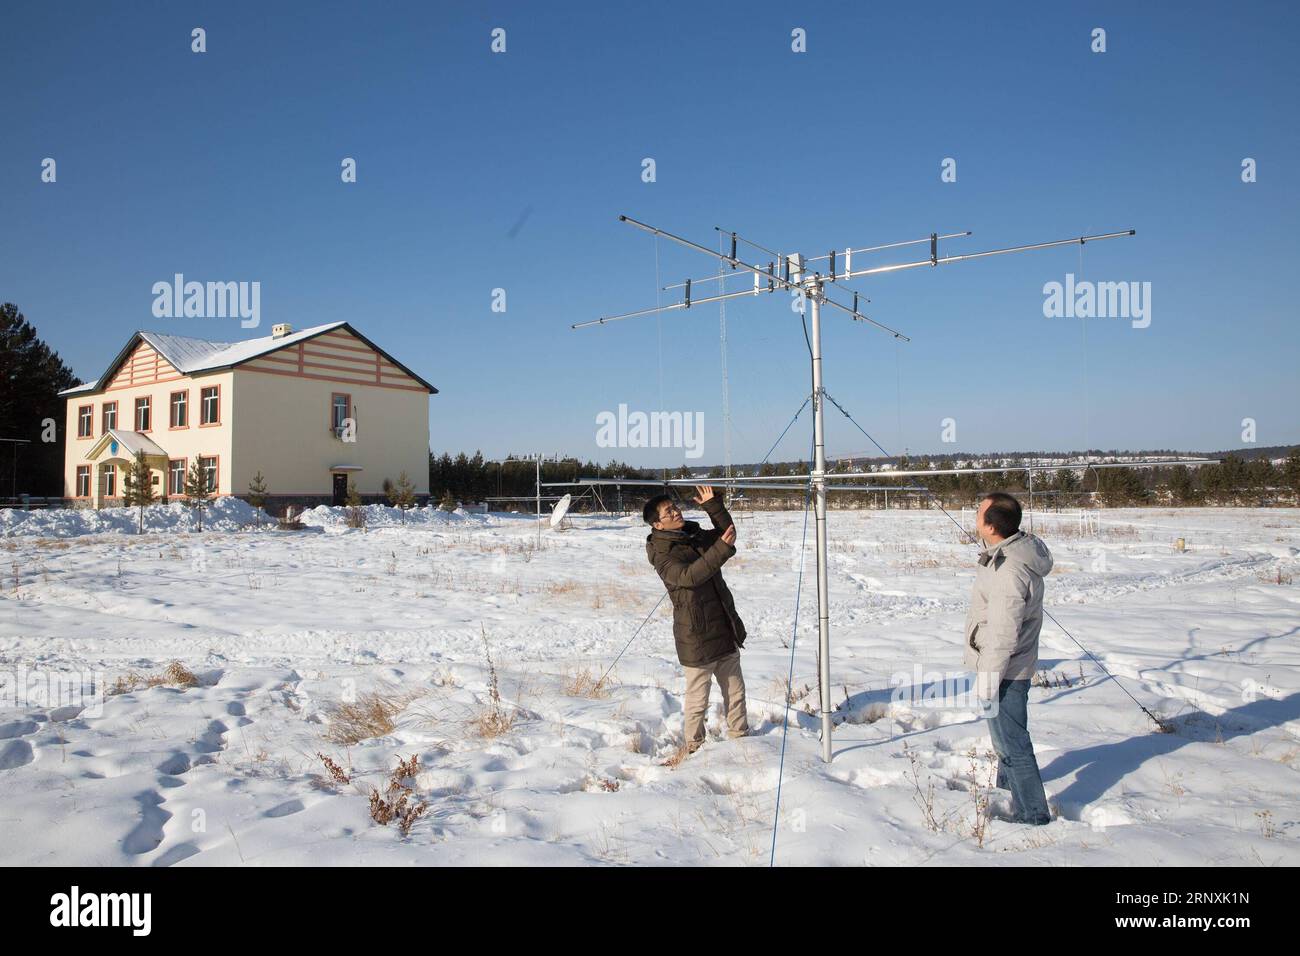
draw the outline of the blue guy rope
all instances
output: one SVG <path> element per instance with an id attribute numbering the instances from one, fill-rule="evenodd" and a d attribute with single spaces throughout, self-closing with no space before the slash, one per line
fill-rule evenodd
<path id="1" fill-rule="evenodd" d="M 1042 612 L 1105 673 L 1139 708 L 1155 725 L 1159 731 L 1166 733 L 1170 732 L 1170 723 L 1156 715 L 1139 701 L 1099 659 L 1067 630 L 1060 623 L 1045 607 Z M 887 457 L 893 457 L 869 434 L 852 417 L 834 398 L 827 394 L 826 396 L 845 416 L 860 431 Z M 931 498 L 942 513 L 947 516 L 967 537 L 971 536 L 952 515 L 945 509 L 937 496 L 927 488 L 923 488 L 924 492 Z"/>
<path id="2" fill-rule="evenodd" d="M 786 686 L 782 741 L 778 773 L 778 782 L 772 834 L 769 867 L 774 867 L 776 841 L 779 824 L 779 816 L 782 788 L 784 760 L 788 735 L 790 700 L 793 683 L 793 674 L 797 637 L 797 626 L 801 595 L 802 580 L 806 554 L 806 537 L 808 512 L 811 501 L 811 483 L 805 495 L 803 530 L 801 540 L 799 572 L 797 582 L 789 668 Z"/>

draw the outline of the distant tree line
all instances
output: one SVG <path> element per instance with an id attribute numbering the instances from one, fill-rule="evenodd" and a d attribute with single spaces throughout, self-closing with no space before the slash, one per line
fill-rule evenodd
<path id="1" fill-rule="evenodd" d="M 1263 457 L 1247 459 L 1235 453 L 1223 454 L 1216 465 L 1139 468 L 1122 467 L 1034 470 L 1033 489 L 1037 507 L 1047 507 L 1055 500 L 1071 506 L 1088 503 L 1109 507 L 1151 505 L 1244 505 L 1259 506 L 1300 503 L 1300 448 L 1293 448 L 1280 466 Z M 967 461 L 971 473 L 884 479 L 855 479 L 859 483 L 901 489 L 891 500 L 904 505 L 938 499 L 945 507 L 969 505 L 989 490 L 1003 490 L 1024 498 L 1030 494 L 1029 472 L 1022 468 L 980 473 Z M 962 469 L 953 459 L 924 456 L 898 459 L 891 470 Z M 801 503 L 802 492 L 750 491 L 749 496 L 757 505 Z M 806 475 L 806 462 L 766 464 L 757 469 L 760 475 Z M 864 471 L 862 461 L 828 463 L 828 472 Z M 846 494 L 831 497 L 833 504 L 855 506 Z M 925 487 L 928 492 L 901 492 L 906 485 Z M 723 469 L 713 468 L 709 474 L 720 478 Z"/>
<path id="2" fill-rule="evenodd" d="M 536 492 L 536 463 L 525 456 L 503 456 L 510 460 L 503 462 L 485 460 L 480 450 L 471 455 L 461 452 L 453 456 L 446 452 L 438 454 L 431 451 L 429 457 L 429 486 L 431 496 L 440 500 L 447 495 L 460 502 L 479 502 L 489 498 L 515 498 L 518 502 L 492 501 L 492 510 L 510 510 L 513 503 L 521 510 L 530 510 L 523 499 L 534 499 Z M 664 469 L 641 469 L 613 460 L 603 465 L 593 461 L 566 458 L 559 461 L 542 461 L 540 479 L 544 482 L 574 481 L 579 478 L 600 477 L 656 480 L 665 477 Z M 576 487 L 542 489 L 543 496 L 583 490 Z M 638 492 L 646 489 L 625 488 L 625 501 Z"/>
<path id="3" fill-rule="evenodd" d="M 1236 453 L 1223 454 L 1219 465 L 1148 468 L 1087 468 L 1033 471 L 1035 507 L 1098 505 L 1106 507 L 1153 505 L 1229 505 L 1262 506 L 1300 502 L 1300 448 L 1293 448 L 1280 466 L 1262 457 L 1248 459 Z M 471 455 L 430 454 L 430 491 L 435 496 L 449 496 L 467 502 L 501 497 L 515 501 L 492 501 L 492 510 L 526 510 L 535 493 L 535 464 L 523 457 L 502 464 L 486 461 L 478 451 Z M 1028 474 L 1023 468 L 979 473 L 967 462 L 970 473 L 885 479 L 854 479 L 858 483 L 890 488 L 890 506 L 927 507 L 934 497 L 946 507 L 969 506 L 987 491 L 1005 490 L 1027 500 L 1030 492 Z M 542 482 L 567 481 L 591 477 L 648 480 L 694 477 L 700 470 L 638 468 L 616 460 L 603 465 L 575 458 L 542 463 Z M 794 483 L 807 472 L 807 462 L 770 462 L 758 465 L 733 466 L 731 475 L 789 476 Z M 598 489 L 607 508 L 632 510 L 658 490 L 631 485 L 620 490 L 610 487 Z M 765 490 L 754 486 L 744 493 L 753 507 L 801 507 L 802 490 Z M 889 461 L 894 470 L 961 469 L 951 458 L 921 456 Z M 864 507 L 871 503 L 871 495 L 843 493 L 830 496 L 831 507 Z M 828 463 L 829 472 L 863 471 L 867 462 L 847 460 Z M 576 487 L 543 489 L 544 495 L 586 490 Z M 708 478 L 724 478 L 726 470 L 717 465 L 707 471 Z M 908 492 L 908 486 L 923 486 L 928 492 Z M 681 498 L 691 498 L 691 489 L 680 488 Z M 582 502 L 579 509 L 595 506 L 594 502 Z M 874 497 L 877 505 L 883 500 L 883 492 Z"/>

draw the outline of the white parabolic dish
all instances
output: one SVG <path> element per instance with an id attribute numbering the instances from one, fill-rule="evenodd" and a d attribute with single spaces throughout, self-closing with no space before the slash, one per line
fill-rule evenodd
<path id="1" fill-rule="evenodd" d="M 571 504 L 571 494 L 566 494 L 554 505 L 550 518 L 550 525 L 553 529 L 558 527 L 560 523 L 565 516 Z"/>

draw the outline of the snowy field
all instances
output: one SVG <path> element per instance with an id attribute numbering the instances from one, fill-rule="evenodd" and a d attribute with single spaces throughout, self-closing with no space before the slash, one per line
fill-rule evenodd
<path id="1" fill-rule="evenodd" d="M 250 515 L 231 504 L 209 531 L 193 533 L 183 511 L 153 513 L 154 529 L 135 536 L 135 515 L 4 515 L 0 525 L 0 668 L 10 680 L 0 712 L 0 864 L 156 865 L 401 864 L 767 864 L 771 843 L 803 512 L 738 514 L 740 552 L 724 571 L 751 634 L 743 655 L 753 737 L 722 741 L 715 686 L 708 744 L 678 765 L 683 679 L 674 655 L 666 600 L 602 688 L 590 689 L 664 591 L 645 559 L 640 519 L 574 516 L 572 529 L 538 536 L 531 518 L 421 512 L 403 527 L 389 509 L 372 508 L 370 531 L 346 530 L 337 511 L 317 509 L 304 531 L 236 530 Z M 1037 517 L 1035 524 L 1057 556 L 1047 591 L 1048 609 L 1170 727 L 1162 734 L 1054 623 L 1044 626 L 1040 684 L 1031 691 L 1031 727 L 1056 821 L 1039 829 L 1007 823 L 1006 792 L 990 789 L 990 738 L 972 708 L 918 693 L 961 668 L 960 636 L 974 553 L 939 512 L 830 512 L 835 761 L 821 763 L 816 720 L 816 606 L 809 535 L 776 849 L 776 864 L 1151 865 L 1297 865 L 1300 848 L 1300 511 L 1105 511 L 1096 530 L 1069 515 Z M 92 676 L 112 687 L 104 700 L 41 702 L 55 674 L 75 687 Z M 371 819 L 372 790 L 389 808 L 426 806 L 402 828 Z"/>

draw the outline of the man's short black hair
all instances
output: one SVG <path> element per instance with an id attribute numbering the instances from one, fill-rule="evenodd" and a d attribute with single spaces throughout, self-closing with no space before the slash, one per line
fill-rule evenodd
<path id="1" fill-rule="evenodd" d="M 985 512 L 985 522 L 993 528 L 1003 539 L 1012 536 L 1019 530 L 1022 516 L 1022 507 L 1016 498 L 1005 492 L 992 492 L 985 495 L 983 499 L 990 502 Z"/>
<path id="2" fill-rule="evenodd" d="M 659 520 L 659 508 L 662 503 L 669 502 L 673 500 L 670 495 L 664 494 L 660 494 L 650 499 L 645 505 L 643 509 L 643 518 L 646 524 L 652 525 Z"/>

